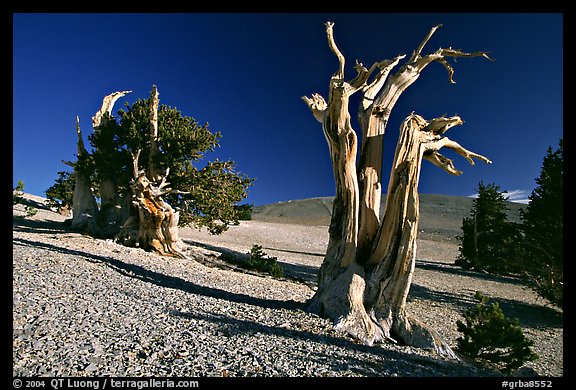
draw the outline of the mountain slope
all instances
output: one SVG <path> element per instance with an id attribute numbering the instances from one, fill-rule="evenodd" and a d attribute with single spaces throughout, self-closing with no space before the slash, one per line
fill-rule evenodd
<path id="1" fill-rule="evenodd" d="M 439 235 L 445 238 L 450 239 L 461 233 L 462 219 L 469 216 L 473 203 L 473 198 L 462 196 L 457 196 L 430 194 L 420 194 L 420 230 L 424 233 L 432 235 Z M 282 202 L 254 207 L 252 218 L 257 221 L 295 224 L 317 226 L 329 226 L 333 200 L 333 197 L 319 197 L 306 199 Z M 508 202 L 508 218 L 512 221 L 519 221 L 520 211 L 526 205 Z M 381 216 L 384 211 L 386 196 L 383 196 L 381 207 Z"/>

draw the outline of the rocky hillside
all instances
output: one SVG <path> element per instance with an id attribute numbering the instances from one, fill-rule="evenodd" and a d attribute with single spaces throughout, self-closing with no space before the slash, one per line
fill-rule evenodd
<path id="1" fill-rule="evenodd" d="M 457 235 L 461 234 L 462 219 L 469 216 L 473 203 L 473 199 L 469 197 L 429 194 L 420 194 L 420 219 L 419 226 L 422 233 L 431 237 L 438 235 L 445 239 L 452 239 Z M 281 202 L 255 207 L 253 211 L 253 219 L 258 221 L 284 223 L 318 226 L 329 226 L 333 197 L 319 197 L 314 198 Z M 520 209 L 526 206 L 522 204 L 508 202 L 506 207 L 510 208 L 507 213 L 510 221 L 519 221 L 520 215 Z M 383 196 L 381 207 L 381 215 L 384 210 L 386 197 Z"/>

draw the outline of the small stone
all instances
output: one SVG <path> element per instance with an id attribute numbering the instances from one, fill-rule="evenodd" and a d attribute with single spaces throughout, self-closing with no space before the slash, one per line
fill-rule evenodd
<path id="1" fill-rule="evenodd" d="M 98 368 L 96 364 L 92 363 L 90 363 L 85 369 L 85 371 L 90 372 L 98 371 L 97 370 Z"/>

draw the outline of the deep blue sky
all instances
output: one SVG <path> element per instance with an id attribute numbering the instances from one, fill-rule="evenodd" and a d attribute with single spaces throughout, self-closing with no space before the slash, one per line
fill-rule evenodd
<path id="1" fill-rule="evenodd" d="M 75 117 L 78 113 L 85 140 L 92 131 L 91 118 L 100 107 L 103 96 L 115 91 L 130 90 L 134 92 L 117 102 L 114 111 L 147 95 L 154 83 L 160 91 L 160 101 L 222 133 L 221 148 L 206 157 L 236 160 L 238 170 L 256 179 L 247 200 L 257 205 L 300 198 L 334 195 L 334 181 L 327 146 L 321 129 L 300 97 L 317 92 L 327 97 L 329 79 L 339 64 L 327 46 L 324 21 L 335 21 L 335 40 L 347 59 L 347 79 L 356 76 L 352 68 L 356 58 L 366 65 L 404 53 L 409 56 L 435 24 L 442 24 L 422 52 L 428 54 L 443 46 L 470 51 L 489 51 L 494 63 L 481 58 L 463 58 L 454 63 L 456 84 L 449 84 L 446 69 L 433 62 L 397 102 L 385 135 L 384 188 L 395 148 L 400 123 L 412 110 L 428 119 L 445 114 L 459 114 L 466 123 L 445 134 L 467 148 L 493 159 L 492 166 L 479 162 L 474 167 L 448 149 L 441 152 L 465 173 L 457 178 L 424 161 L 419 188 L 421 193 L 472 195 L 480 181 L 493 182 L 512 195 L 524 198 L 533 190 L 548 146 L 556 149 L 563 134 L 563 15 L 550 13 L 382 14 L 208 14 L 200 13 L 172 14 L 14 13 L 13 24 L 13 185 L 23 179 L 26 191 L 43 197 L 60 170 L 70 169 L 60 161 L 73 160 L 76 149 Z M 352 103 L 352 118 L 356 118 L 357 104 Z"/>

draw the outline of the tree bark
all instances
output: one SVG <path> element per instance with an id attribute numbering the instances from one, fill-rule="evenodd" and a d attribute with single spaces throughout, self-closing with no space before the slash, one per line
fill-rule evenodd
<path id="1" fill-rule="evenodd" d="M 116 236 L 116 240 L 126 246 L 135 246 L 164 255 L 182 258 L 187 258 L 180 251 L 178 247 L 179 242 L 178 229 L 179 213 L 163 200 L 163 194 L 171 192 L 171 188 L 165 188 L 168 184 L 163 176 L 159 185 L 154 184 L 148 179 L 144 170 L 138 170 L 138 162 L 140 149 L 136 153 L 132 153 L 135 177 L 131 184 L 132 198 L 132 203 L 135 212 L 129 217 Z"/>
<path id="2" fill-rule="evenodd" d="M 159 94 L 155 85 L 153 87 L 150 106 L 149 137 L 149 159 L 144 170 L 139 170 L 139 158 L 142 150 L 131 151 L 133 163 L 133 179 L 131 183 L 131 196 L 120 196 L 115 177 L 104 177 L 99 184 L 99 192 L 101 199 L 101 206 L 99 211 L 90 184 L 90 173 L 82 170 L 78 163 L 75 165 L 76 177 L 76 185 L 73 198 L 73 227 L 99 237 L 113 237 L 122 244 L 129 246 L 137 246 L 165 255 L 186 258 L 178 249 L 179 240 L 178 231 L 179 212 L 173 209 L 162 197 L 169 192 L 186 193 L 181 191 L 174 191 L 168 187 L 166 180 L 169 170 L 162 175 L 157 167 L 156 160 L 160 151 L 158 147 L 158 118 Z M 132 91 L 121 91 L 105 96 L 101 107 L 91 120 L 96 134 L 108 123 L 107 115 L 111 115 L 114 104 L 118 99 Z M 87 154 L 83 142 L 77 117 L 78 149 L 79 161 Z M 106 154 L 107 150 L 99 150 L 99 152 Z"/>
<path id="3" fill-rule="evenodd" d="M 92 125 L 95 132 L 99 131 L 98 129 L 102 123 L 105 114 L 112 115 L 113 108 L 116 101 L 127 94 L 133 91 L 119 91 L 108 95 L 104 97 L 100 110 L 92 117 Z"/>
<path id="4" fill-rule="evenodd" d="M 150 107 L 150 138 L 149 157 L 147 175 L 148 179 L 153 182 L 159 181 L 162 178 L 159 172 L 155 161 L 159 153 L 158 143 L 157 145 L 158 137 L 158 117 L 159 95 L 156 85 L 152 87 Z"/>
<path id="5" fill-rule="evenodd" d="M 426 159 L 454 175 L 461 174 L 448 159 L 437 152 L 443 147 L 451 148 L 474 164 L 473 157 L 489 163 L 489 159 L 465 149 L 455 142 L 441 136 L 448 129 L 463 122 L 459 117 L 442 117 L 427 121 L 419 115 L 410 115 L 402 124 L 389 182 L 386 206 L 382 222 L 379 218 L 383 137 L 392 108 L 399 97 L 419 76 L 421 71 L 431 62 L 438 61 L 448 70 L 451 83 L 453 70 L 444 57 L 488 57 L 484 52 L 468 53 L 450 49 L 440 49 L 431 55 L 421 56 L 421 50 L 439 26 L 434 27 L 405 64 L 393 76 L 387 76 L 405 55 L 375 63 L 368 71 L 360 62 L 355 65 L 357 76 L 349 82 L 344 81 L 345 58 L 335 44 L 333 33 L 333 23 L 329 22 L 325 24 L 329 47 L 338 59 L 339 67 L 331 79 L 328 103 L 318 94 L 303 98 L 317 120 L 322 123 L 333 165 L 336 189 L 327 251 L 318 275 L 318 288 L 309 305 L 309 310 L 333 319 L 336 326 L 368 345 L 386 340 L 397 341 L 420 347 L 433 349 L 441 354 L 456 357 L 448 345 L 432 330 L 416 319 L 410 317 L 406 310 L 406 298 L 409 292 L 415 265 L 416 243 L 419 215 L 418 184 L 422 159 Z M 356 167 L 357 138 L 351 124 L 348 109 L 350 95 L 358 91 L 362 93 L 358 119 L 363 132 L 361 155 Z M 372 81 L 367 81 L 375 69 L 380 69 Z"/>
<path id="6" fill-rule="evenodd" d="M 121 225 L 125 222 L 126 216 L 125 209 L 122 208 L 124 202 L 118 191 L 118 185 L 115 177 L 104 177 L 99 184 L 100 208 L 96 222 L 97 226 L 95 234 L 102 237 L 112 237 L 117 234 Z M 106 125 L 108 120 L 105 114 L 111 115 L 115 103 L 118 99 L 133 91 L 119 91 L 105 96 L 100 110 L 93 116 L 92 120 L 94 132 L 98 133 L 101 127 Z M 106 155 L 106 150 L 99 150 Z"/>
<path id="7" fill-rule="evenodd" d="M 133 167 L 133 179 L 131 183 L 132 203 L 133 210 L 115 238 L 119 242 L 128 246 L 137 246 L 163 255 L 186 258 L 180 251 L 178 247 L 180 242 L 178 232 L 179 212 L 175 210 L 163 199 L 163 195 L 174 191 L 168 187 L 166 180 L 169 170 L 163 176 L 159 174 L 155 162 L 156 154 L 160 152 L 157 145 L 158 129 L 158 118 L 159 94 L 155 85 L 153 87 L 150 108 L 150 150 L 148 164 L 148 171 L 139 169 L 139 157 L 142 150 L 132 151 Z"/>
<path id="8" fill-rule="evenodd" d="M 92 230 L 95 218 L 98 211 L 98 207 L 91 189 L 90 174 L 80 164 L 86 156 L 87 152 L 84 145 L 78 116 L 76 116 L 77 146 L 77 156 L 78 160 L 76 164 L 71 164 L 75 172 L 75 186 L 73 194 L 72 215 L 71 228 L 78 230 Z"/>

